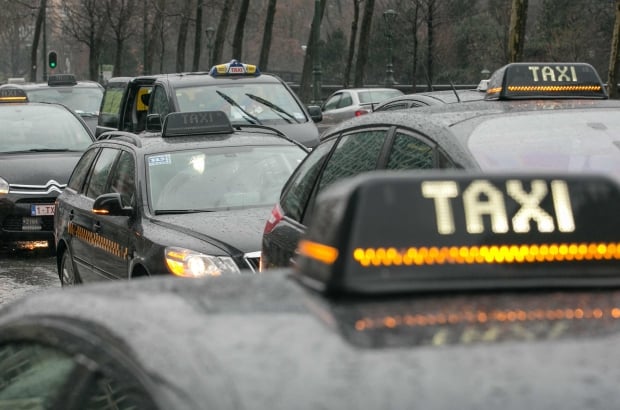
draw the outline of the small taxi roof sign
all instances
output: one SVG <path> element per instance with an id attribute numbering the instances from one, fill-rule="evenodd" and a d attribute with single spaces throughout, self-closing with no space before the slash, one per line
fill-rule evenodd
<path id="1" fill-rule="evenodd" d="M 301 280 L 328 293 L 367 293 L 502 288 L 590 286 L 620 284 L 620 221 L 617 217 L 617 204 L 620 199 L 620 186 L 604 176 L 567 175 L 431 173 L 378 171 L 335 183 L 319 195 L 310 227 L 298 246 L 298 275 Z"/>
<path id="2" fill-rule="evenodd" d="M 166 116 L 162 130 L 162 137 L 178 137 L 199 135 L 212 134 L 225 134 L 232 133 L 233 129 L 229 119 L 223 111 L 203 111 L 199 112 L 177 112 L 171 113 Z"/>
<path id="3" fill-rule="evenodd" d="M 14 103 L 27 102 L 28 100 L 27 96 L 24 90 L 20 88 L 14 87 L 0 87 L 0 103 Z"/>
<path id="4" fill-rule="evenodd" d="M 77 85 L 77 81 L 74 74 L 54 74 L 54 75 L 50 75 L 48 78 L 48 85 L 50 86 L 73 85 Z"/>
<path id="5" fill-rule="evenodd" d="M 485 99 L 489 100 L 508 99 L 530 99 L 551 98 L 555 99 L 568 98 L 589 98 L 604 99 L 608 98 L 606 89 L 595 69 L 590 64 L 582 63 L 511 63 L 497 70 L 490 78 Z"/>
<path id="6" fill-rule="evenodd" d="M 257 66 L 243 63 L 237 61 L 233 59 L 228 63 L 216 65 L 212 67 L 209 74 L 214 77 L 221 76 L 259 76 L 260 72 Z"/>

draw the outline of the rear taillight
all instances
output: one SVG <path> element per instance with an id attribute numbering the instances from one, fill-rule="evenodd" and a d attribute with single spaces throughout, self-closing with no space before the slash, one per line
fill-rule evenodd
<path id="1" fill-rule="evenodd" d="M 370 112 L 367 110 L 359 109 L 361 110 L 356 110 L 354 114 L 355 116 L 356 117 L 367 114 Z"/>
<path id="2" fill-rule="evenodd" d="M 264 234 L 267 234 L 271 232 L 283 218 L 283 212 L 279 204 L 275 204 L 275 205 L 271 211 L 271 214 L 266 223 L 264 230 Z"/>

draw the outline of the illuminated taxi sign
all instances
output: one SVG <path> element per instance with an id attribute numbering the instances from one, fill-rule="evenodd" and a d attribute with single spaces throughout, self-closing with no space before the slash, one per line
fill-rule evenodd
<path id="1" fill-rule="evenodd" d="M 162 134 L 163 137 L 176 137 L 196 135 L 232 133 L 233 131 L 230 121 L 225 113 L 221 111 L 203 111 L 199 112 L 178 112 L 167 114 L 163 127 Z"/>
<path id="2" fill-rule="evenodd" d="M 514 63 L 505 66 L 495 72 L 489 81 L 485 100 L 508 99 L 561 98 L 598 98 L 603 99 L 608 98 L 606 90 L 597 72 L 591 65 L 583 63 Z"/>
<path id="3" fill-rule="evenodd" d="M 15 88 L 8 87 L 4 88 L 0 88 L 0 103 L 15 103 L 26 102 L 28 101 L 27 96 L 24 90 L 20 88 Z"/>
<path id="4" fill-rule="evenodd" d="M 254 65 L 247 64 L 238 62 L 237 60 L 231 60 L 229 63 L 216 65 L 212 67 L 209 74 L 214 77 L 223 76 L 260 76 L 260 70 Z"/>
<path id="5" fill-rule="evenodd" d="M 615 182 L 600 176 L 557 175 L 538 176 L 523 175 L 387 173 L 361 176 L 334 185 L 320 195 L 308 232 L 298 245 L 298 274 L 301 279 L 328 292 L 360 292 L 365 293 L 514 287 L 577 286 L 601 284 L 620 284 L 620 222 L 616 209 L 620 196 L 620 189 Z"/>

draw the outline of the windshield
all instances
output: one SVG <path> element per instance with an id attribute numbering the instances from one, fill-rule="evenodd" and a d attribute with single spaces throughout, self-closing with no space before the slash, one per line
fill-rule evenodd
<path id="1" fill-rule="evenodd" d="M 296 146 L 244 146 L 240 147 L 207 148 L 200 150 L 193 149 L 184 151 L 164 152 L 147 156 L 146 160 L 148 177 L 149 201 L 155 212 L 178 211 L 208 211 L 235 208 L 247 208 L 272 205 L 277 201 L 281 189 L 291 173 L 306 154 L 304 150 Z"/>
<path id="2" fill-rule="evenodd" d="M 36 102 L 61 103 L 65 105 L 74 111 L 79 114 L 92 114 L 97 115 L 99 110 L 101 101 L 103 97 L 103 90 L 97 87 L 88 88 L 84 87 L 51 87 L 38 89 L 28 90 L 27 91 L 29 101 Z"/>
<path id="3" fill-rule="evenodd" d="M 70 112 L 61 106 L 45 105 L 19 104 L 21 105 L 6 105 L 0 106 L 0 153 L 6 153 L 24 151 L 83 151 L 93 142 L 84 125 Z"/>
<path id="4" fill-rule="evenodd" d="M 181 112 L 213 110 L 220 110 L 225 112 L 229 117 L 232 123 L 274 125 L 282 124 L 307 122 L 308 120 L 302 108 L 288 89 L 283 85 L 277 82 L 267 83 L 250 83 L 243 80 L 215 85 L 205 85 L 192 87 L 176 88 L 176 96 Z"/>
<path id="5" fill-rule="evenodd" d="M 549 115 L 544 112 L 528 116 L 519 115 L 487 120 L 476 127 L 469 139 L 469 148 L 483 170 L 519 170 L 538 171 L 598 172 L 607 173 L 620 180 L 620 136 L 614 131 L 620 129 L 620 116 L 617 111 L 592 110 L 592 112 L 576 111 Z"/>

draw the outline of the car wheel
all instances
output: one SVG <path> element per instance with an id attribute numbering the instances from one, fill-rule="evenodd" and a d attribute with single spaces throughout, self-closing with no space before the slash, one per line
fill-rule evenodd
<path id="1" fill-rule="evenodd" d="M 68 286 L 72 286 L 80 283 L 79 278 L 74 268 L 74 265 L 71 253 L 69 249 L 66 249 L 63 254 L 61 259 L 60 268 L 60 274 L 61 286 L 65 287 Z"/>

